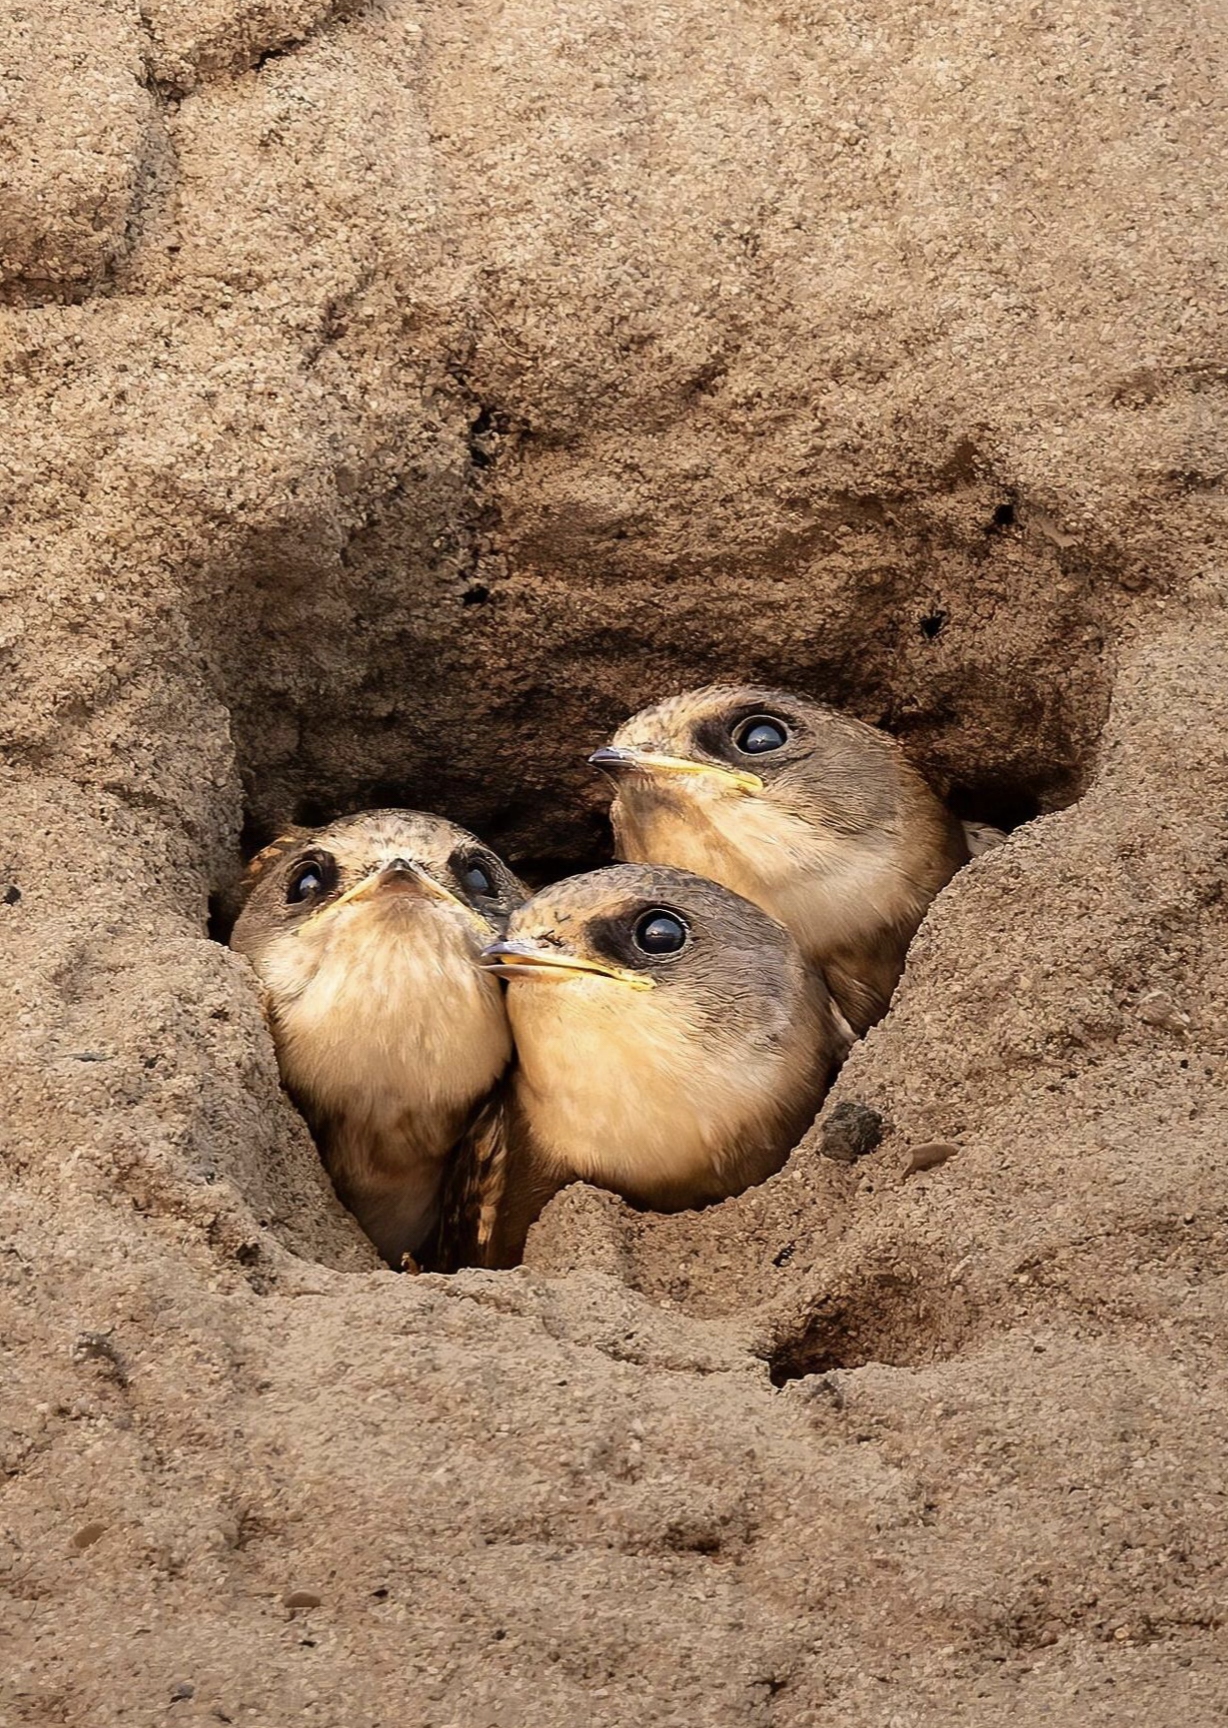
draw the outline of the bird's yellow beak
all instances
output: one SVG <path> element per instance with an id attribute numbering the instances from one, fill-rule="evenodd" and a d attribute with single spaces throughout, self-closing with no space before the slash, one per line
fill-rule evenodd
<path id="1" fill-rule="evenodd" d="M 561 982 L 578 975 L 597 975 L 606 977 L 637 990 L 654 988 L 654 980 L 635 971 L 618 967 L 524 940 L 504 940 L 493 943 L 484 949 L 478 961 L 480 967 L 510 981 L 528 980 Z"/>
<path id="2" fill-rule="evenodd" d="M 595 751 L 587 759 L 590 764 L 616 777 L 621 773 L 638 772 L 648 774 L 658 773 L 676 775 L 710 775 L 728 783 L 733 789 L 750 794 L 762 791 L 764 783 L 760 777 L 748 771 L 727 768 L 722 765 L 617 746 L 608 746 Z"/>
<path id="3" fill-rule="evenodd" d="M 417 863 L 403 858 L 395 858 L 370 873 L 341 895 L 310 914 L 297 928 L 300 933 L 313 924 L 345 907 L 386 894 L 407 894 L 429 899 L 438 899 L 457 907 L 478 924 L 485 934 L 490 928 L 471 907 L 438 882 Z"/>

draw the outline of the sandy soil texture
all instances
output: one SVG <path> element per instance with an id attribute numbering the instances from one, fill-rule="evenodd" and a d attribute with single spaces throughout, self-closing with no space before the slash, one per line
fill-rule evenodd
<path id="1" fill-rule="evenodd" d="M 1062 3 L 560 0 L 49 0 L 0 19 L 0 660 L 4 754 L 0 866 L 0 1723 L 428 1728 L 1111 1728 L 1224 1721 L 1227 1573 L 1228 628 L 1224 555 L 1228 465 L 1228 27 L 1219 6 Z M 518 1272 L 409 1279 L 386 1273 L 333 1196 L 278 1079 L 248 967 L 216 942 L 240 859 L 284 823 L 386 800 L 448 810 L 538 881 L 603 857 L 602 794 L 583 758 L 644 700 L 719 675 L 793 683 L 891 728 L 964 813 L 1019 826 L 938 898 L 888 1017 L 856 1051 L 831 1098 L 882 1112 L 882 1145 L 854 1164 L 822 1157 L 817 1128 L 766 1186 L 702 1215 L 653 1219 L 585 1188 L 552 1203 Z"/>

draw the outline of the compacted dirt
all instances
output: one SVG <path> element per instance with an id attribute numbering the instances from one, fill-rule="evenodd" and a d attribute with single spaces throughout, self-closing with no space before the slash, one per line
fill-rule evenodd
<path id="1" fill-rule="evenodd" d="M 54 0 L 10 6 L 0 29 L 0 452 L 4 767 L 0 862 L 4 1073 L 0 1221 L 0 1721 L 7 1724 L 319 1724 L 329 1728 L 733 1728 L 1089 1728 L 1224 1721 L 1228 1264 L 1228 632 L 1224 538 L 1228 476 L 1228 29 L 1218 6 L 1063 4 L 485 0 Z M 962 812 L 1015 830 L 939 897 L 888 1017 L 854 1053 L 831 1099 L 882 1113 L 882 1144 L 853 1164 L 820 1155 L 822 1122 L 766 1186 L 704 1214 L 654 1219 L 583 1188 L 551 1205 L 517 1273 L 411 1278 L 385 1272 L 333 1196 L 278 1079 L 248 967 L 221 946 L 241 859 L 281 825 L 385 800 L 446 809 L 540 881 L 609 855 L 587 752 L 645 699 L 716 676 L 765 678 L 823 695 L 894 731 Z"/>

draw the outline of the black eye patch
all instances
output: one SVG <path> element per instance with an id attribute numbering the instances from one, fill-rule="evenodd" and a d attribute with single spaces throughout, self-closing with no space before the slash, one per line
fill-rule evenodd
<path id="1" fill-rule="evenodd" d="M 498 865 L 489 855 L 468 850 L 462 850 L 453 854 L 449 861 L 449 866 L 462 890 L 467 894 L 478 898 L 497 899 L 501 893 Z"/>
<path id="2" fill-rule="evenodd" d="M 747 757 L 765 758 L 793 741 L 796 735 L 795 729 L 780 713 L 772 713 L 743 703 L 700 717 L 693 726 L 692 741 L 694 754 L 743 767 Z"/>
<path id="3" fill-rule="evenodd" d="M 626 905 L 618 911 L 596 917 L 589 922 L 585 933 L 591 952 L 603 959 L 635 970 L 646 970 L 663 960 L 668 960 L 688 947 L 692 939 L 690 920 L 674 908 L 642 900 L 637 904 Z"/>
<path id="4" fill-rule="evenodd" d="M 311 903 L 318 900 L 335 886 L 337 879 L 337 867 L 330 854 L 321 852 L 309 855 L 297 861 L 287 875 L 286 902 L 291 905 Z"/>
<path id="5" fill-rule="evenodd" d="M 461 879 L 465 887 L 478 895 L 489 896 L 495 892 L 491 874 L 478 861 L 471 861 L 462 874 Z"/>

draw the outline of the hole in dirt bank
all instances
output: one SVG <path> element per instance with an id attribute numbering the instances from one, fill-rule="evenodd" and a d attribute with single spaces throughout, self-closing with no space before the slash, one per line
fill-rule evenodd
<path id="1" fill-rule="evenodd" d="M 947 800 L 955 814 L 965 821 L 987 824 L 1008 833 L 1043 814 L 1048 806 L 1036 792 L 1029 787 L 991 781 L 977 785 L 956 785 L 951 788 Z"/>
<path id="2" fill-rule="evenodd" d="M 606 475 L 559 482 L 567 451 L 551 445 L 541 470 L 505 462 L 497 413 L 470 407 L 459 426 L 437 429 L 392 490 L 346 493 L 355 521 L 329 553 L 328 524 L 301 523 L 301 542 L 277 546 L 274 527 L 234 559 L 234 572 L 211 589 L 209 632 L 244 786 L 246 817 L 236 870 L 291 823 L 315 829 L 338 816 L 378 805 L 441 811 L 496 849 L 531 888 L 611 861 L 606 785 L 585 758 L 640 706 L 702 683 L 754 681 L 802 691 L 885 727 L 964 819 L 1009 829 L 1073 801 L 1085 786 L 1107 704 L 1109 677 L 1089 583 L 1070 577 L 1077 554 L 1017 530 L 1030 508 L 968 454 L 929 498 L 849 500 L 801 497 L 786 528 L 761 518 L 742 544 L 730 519 L 701 533 L 699 514 L 645 492 L 627 499 Z M 872 1320 L 851 1300 L 831 1307 L 773 1353 L 777 1381 L 869 1360 L 905 1361 L 953 1347 L 922 1292 L 871 1286 L 865 1301 L 921 1306 L 921 1317 Z M 217 884 L 209 932 L 225 941 L 235 912 L 227 885 Z M 433 441 L 455 442 L 449 469 Z"/>
<path id="3" fill-rule="evenodd" d="M 322 826 L 343 812 L 330 810 L 326 802 L 308 795 L 297 800 L 293 808 L 291 819 L 294 825 L 311 829 Z M 270 834 L 260 838 L 259 845 L 268 844 L 274 836 Z M 372 803 L 383 802 L 374 799 Z M 252 819 L 249 813 L 248 822 Z"/>
<path id="4" fill-rule="evenodd" d="M 605 861 L 604 786 L 585 760 L 632 712 L 668 694 L 708 682 L 754 680 L 808 693 L 890 730 L 964 818 L 1009 827 L 1072 801 L 1083 789 L 1107 703 L 1108 679 L 1095 618 L 1080 608 L 1062 571 L 1042 569 L 1029 540 L 1001 534 L 986 560 L 984 525 L 1005 507 L 991 496 L 963 512 L 979 518 L 976 543 L 943 545 L 935 532 L 901 534 L 900 511 L 859 530 L 830 574 L 794 551 L 786 568 L 713 571 L 650 555 L 632 538 L 600 543 L 609 570 L 567 539 L 559 566 L 518 563 L 514 543 L 492 534 L 489 553 L 443 534 L 424 569 L 423 548 L 405 517 L 413 496 L 396 501 L 401 515 L 345 542 L 345 563 L 280 596 L 286 580 L 271 570 L 255 618 L 226 640 L 224 688 L 249 816 L 245 850 L 254 852 L 293 820 L 312 828 L 341 813 L 381 803 L 439 810 L 481 836 L 530 879 Z"/>
<path id="5" fill-rule="evenodd" d="M 246 810 L 234 880 L 210 895 L 208 933 L 216 942 L 227 943 L 239 911 L 238 884 L 244 865 L 291 824 L 310 830 L 360 809 L 386 807 L 443 811 L 499 850 L 531 891 L 568 876 L 607 865 L 614 857 L 602 786 L 579 808 L 550 784 L 529 788 L 514 780 L 505 756 L 500 778 L 512 791 L 473 818 L 451 795 L 447 761 L 439 761 L 423 779 L 385 775 L 298 791 L 281 821 L 258 793 Z M 792 1380 L 872 1363 L 912 1367 L 958 1354 L 968 1330 L 958 1312 L 917 1285 L 897 1278 L 872 1280 L 856 1298 L 829 1303 L 794 1334 L 780 1338 L 767 1359 L 772 1383 L 780 1388 Z M 986 772 L 952 784 L 945 795 L 957 817 L 1008 831 L 1072 800 L 1075 788 L 1061 771 L 1051 779 L 995 771 L 992 762 Z M 760 1299 L 752 1281 L 743 1296 L 748 1307 Z M 785 683 L 788 674 L 756 672 L 759 677 Z M 527 778 L 532 772 L 533 752 L 521 753 Z M 774 1263 L 778 1269 L 788 1264 L 788 1253 Z M 629 1267 L 624 1274 L 633 1285 L 637 1282 Z M 918 725 L 928 718 L 913 711 Z"/>
<path id="6" fill-rule="evenodd" d="M 230 896 L 220 891 L 214 891 L 208 895 L 208 904 L 206 930 L 210 939 L 224 945 L 228 944 L 237 914 Z"/>
<path id="7" fill-rule="evenodd" d="M 677 471 L 660 463 L 656 426 L 625 426 L 626 462 L 616 469 L 589 446 L 590 412 L 580 431 L 533 377 L 512 393 L 469 348 L 447 353 L 419 403 L 410 382 L 395 437 L 373 424 L 373 453 L 334 471 L 310 444 L 286 449 L 284 487 L 248 517 L 221 519 L 212 568 L 195 585 L 195 627 L 227 709 L 249 815 L 249 854 L 295 819 L 307 826 L 380 802 L 439 810 L 478 834 L 531 880 L 605 861 L 604 788 L 584 758 L 643 704 L 703 682 L 755 680 L 809 693 L 892 730 L 936 786 L 954 789 L 960 815 L 1007 826 L 1070 801 L 1083 789 L 1110 686 L 1098 614 L 1107 558 L 1025 531 L 1036 506 L 965 429 L 949 427 L 921 475 L 867 458 L 865 487 L 786 470 L 791 440 L 779 444 L 780 478 L 763 485 L 755 449 L 718 453 L 708 427 Z M 701 391 L 718 377 L 720 361 L 691 381 Z M 677 429 L 680 451 L 697 435 L 688 418 Z"/>
<path id="8" fill-rule="evenodd" d="M 963 1297 L 935 1277 L 931 1280 L 891 1273 L 877 1273 L 860 1280 L 854 1292 L 824 1299 L 798 1327 L 781 1335 L 766 1356 L 772 1383 L 779 1388 L 791 1381 L 837 1369 L 855 1369 L 872 1363 L 912 1368 L 952 1358 L 968 1343 L 972 1323 Z"/>

